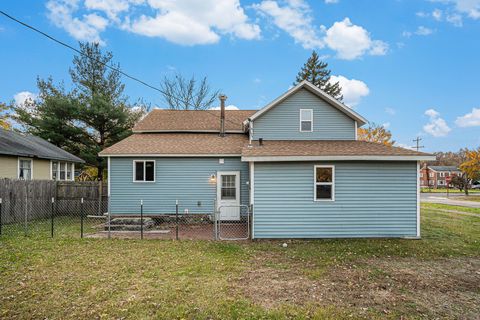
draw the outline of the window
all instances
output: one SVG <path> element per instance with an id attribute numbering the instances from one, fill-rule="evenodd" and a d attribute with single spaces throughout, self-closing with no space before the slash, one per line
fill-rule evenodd
<path id="1" fill-rule="evenodd" d="M 133 177 L 135 182 L 154 182 L 155 180 L 155 161 L 151 160 L 150 161 L 144 160 L 134 160 L 133 165 L 134 163 L 134 177 Z"/>
<path id="2" fill-rule="evenodd" d="M 52 180 L 73 181 L 74 179 L 74 163 L 63 162 L 55 161 L 51 161 L 51 178 Z"/>
<path id="3" fill-rule="evenodd" d="M 423 173 L 420 173 L 420 177 L 423 178 Z"/>
<path id="4" fill-rule="evenodd" d="M 439 175 L 439 177 L 445 177 L 445 172 L 440 172 Z"/>
<path id="5" fill-rule="evenodd" d="M 32 178 L 32 160 L 30 159 L 19 159 L 19 167 L 18 178 L 24 180 L 31 180 Z"/>
<path id="6" fill-rule="evenodd" d="M 334 194 L 335 190 L 334 181 L 334 166 L 322 166 L 318 165 L 320 166 L 315 166 L 315 174 L 314 181 L 315 185 L 314 198 L 315 201 L 334 201 Z"/>
<path id="7" fill-rule="evenodd" d="M 438 180 L 438 185 L 444 185 L 444 181 L 442 180 Z"/>
<path id="8" fill-rule="evenodd" d="M 60 169 L 59 170 L 59 180 L 65 180 L 66 176 L 66 163 L 60 162 L 59 165 Z"/>
<path id="9" fill-rule="evenodd" d="M 300 109 L 300 132 L 312 132 L 313 130 L 313 110 L 311 109 Z"/>
<path id="10" fill-rule="evenodd" d="M 432 172 L 433 173 L 429 173 L 429 177 L 432 178 L 434 177 L 434 173 Z"/>
<path id="11" fill-rule="evenodd" d="M 52 162 L 52 178 L 53 180 L 57 180 L 58 176 L 57 174 L 58 172 L 58 162 Z"/>
<path id="12" fill-rule="evenodd" d="M 235 200 L 236 198 L 236 175 L 221 175 L 221 200 Z"/>

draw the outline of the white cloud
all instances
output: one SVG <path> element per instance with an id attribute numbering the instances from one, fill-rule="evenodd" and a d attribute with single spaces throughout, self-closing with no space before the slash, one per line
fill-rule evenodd
<path id="1" fill-rule="evenodd" d="M 390 107 L 386 107 L 384 111 L 386 112 L 384 113 L 386 113 L 393 116 L 394 115 L 396 114 L 396 110 Z"/>
<path id="2" fill-rule="evenodd" d="M 471 112 L 464 115 L 460 117 L 457 117 L 455 124 L 460 127 L 465 127 L 480 126 L 480 108 L 473 108 Z"/>
<path id="3" fill-rule="evenodd" d="M 459 12 L 460 13 L 465 14 L 469 17 L 473 19 L 480 19 L 480 0 L 450 0 L 449 2 L 453 3 L 455 7 L 455 10 Z"/>
<path id="4" fill-rule="evenodd" d="M 30 101 L 33 102 L 36 98 L 37 100 L 38 95 L 34 93 L 27 91 L 21 91 L 23 92 L 18 92 L 18 93 L 14 95 L 14 102 L 16 106 L 22 107 L 24 106 L 26 101 Z"/>
<path id="5" fill-rule="evenodd" d="M 451 130 L 444 119 L 440 118 L 440 113 L 433 109 L 427 109 L 424 114 L 428 116 L 429 118 L 429 122 L 423 126 L 423 130 L 427 133 L 435 137 L 442 137 L 448 135 L 448 134 Z"/>
<path id="6" fill-rule="evenodd" d="M 383 123 L 382 126 L 383 127 L 386 129 L 388 129 L 390 127 L 391 123 L 389 122 L 385 122 L 387 123 Z"/>
<path id="7" fill-rule="evenodd" d="M 355 107 L 359 104 L 361 99 L 369 94 L 369 89 L 367 85 L 362 81 L 354 79 L 348 79 L 345 77 L 340 75 L 338 76 L 331 76 L 330 81 L 332 83 L 340 82 L 339 83 L 342 89 L 342 93 L 344 100 L 344 104 L 351 107 Z"/>
<path id="8" fill-rule="evenodd" d="M 325 42 L 331 49 L 336 51 L 339 58 L 347 60 L 353 60 L 365 54 L 378 55 L 385 55 L 388 49 L 388 45 L 382 41 L 376 40 L 372 40 L 368 31 L 360 26 L 352 24 L 349 18 L 345 18 L 344 20 L 334 23 L 326 32 Z"/>
<path id="9" fill-rule="evenodd" d="M 409 145 L 402 143 L 395 142 L 394 146 L 397 147 L 403 148 L 411 150 L 415 150 L 415 148 Z"/>
<path id="10" fill-rule="evenodd" d="M 220 2 L 213 0 L 198 1 L 194 0 L 177 1 L 161 0 L 49 0 L 47 6 L 49 19 L 58 27 L 65 29 L 71 36 L 80 41 L 90 41 L 102 43 L 101 34 L 107 27 L 111 26 L 149 37 L 160 37 L 174 43 L 185 45 L 208 44 L 218 42 L 222 35 L 229 35 L 237 38 L 251 40 L 260 38 L 260 27 L 256 24 L 248 22 L 248 18 L 240 4 L 239 0 L 225 0 Z"/>
<path id="11" fill-rule="evenodd" d="M 229 105 L 225 107 L 225 110 L 239 110 L 239 108 L 237 106 L 233 105 Z M 213 107 L 208 110 L 220 110 L 220 106 L 216 106 L 218 107 Z"/>
<path id="12" fill-rule="evenodd" d="M 415 32 L 416 35 L 424 36 L 431 35 L 433 32 L 433 30 L 424 26 L 419 26 Z"/>
<path id="13" fill-rule="evenodd" d="M 73 15 L 79 8 L 79 0 L 51 0 L 47 2 L 46 6 L 48 10 L 48 18 L 58 27 L 62 28 L 70 34 L 74 39 L 81 41 L 97 42 L 103 44 L 100 34 L 105 29 L 108 24 L 108 20 L 94 13 L 82 16 L 81 18 L 75 17 Z"/>
<path id="14" fill-rule="evenodd" d="M 259 78 L 254 78 L 253 81 L 255 84 L 258 84 L 262 82 L 263 81 Z"/>
<path id="15" fill-rule="evenodd" d="M 306 49 L 321 48 L 325 45 L 319 34 L 319 30 L 313 26 L 313 19 L 310 14 L 310 9 L 308 5 L 301 0 L 291 1 L 287 2 L 284 6 L 280 6 L 276 1 L 267 0 L 252 6 L 263 15 L 272 18 L 275 25 L 279 28 L 287 33 L 294 38 L 295 42 L 301 44 Z"/>
<path id="16" fill-rule="evenodd" d="M 339 3 L 339 0 L 325 0 L 325 2 L 324 0 L 325 4 L 334 4 Z"/>
<path id="17" fill-rule="evenodd" d="M 442 20 L 443 12 L 439 9 L 437 8 L 432 11 L 432 16 L 435 20 L 440 21 Z"/>
<path id="18" fill-rule="evenodd" d="M 273 24 L 290 35 L 296 42 L 300 44 L 306 49 L 324 48 L 326 46 L 337 53 L 337 58 L 348 60 L 352 60 L 360 57 L 366 54 L 375 55 L 384 55 L 388 50 L 388 46 L 385 42 L 378 40 L 373 40 L 367 30 L 360 26 L 353 24 L 348 17 L 341 21 L 336 22 L 329 28 L 322 25 L 315 27 L 311 13 L 311 9 L 307 3 L 302 0 L 288 0 L 279 5 L 278 1 L 266 0 L 252 6 L 262 15 L 272 19 Z"/>
<path id="19" fill-rule="evenodd" d="M 446 21 L 452 24 L 457 27 L 462 27 L 463 25 L 463 20 L 461 15 L 459 14 L 451 14 L 446 17 Z"/>

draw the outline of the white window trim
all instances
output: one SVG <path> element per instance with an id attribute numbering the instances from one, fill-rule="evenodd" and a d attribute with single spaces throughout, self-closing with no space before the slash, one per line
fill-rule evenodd
<path id="1" fill-rule="evenodd" d="M 156 181 L 156 162 L 155 160 L 151 160 L 145 159 L 147 160 L 133 160 L 132 167 L 133 174 L 132 175 L 132 181 L 135 183 L 155 183 Z M 146 177 L 146 167 L 145 162 L 153 162 L 154 164 L 154 177 L 153 181 L 140 180 L 136 180 L 136 163 L 138 162 L 143 162 L 144 164 L 143 168 L 144 172 L 144 180 Z"/>
<path id="2" fill-rule="evenodd" d="M 64 161 L 56 160 L 50 160 L 50 180 L 58 181 L 75 181 L 75 163 L 73 162 Z M 60 163 L 64 163 L 66 167 L 66 171 L 68 167 L 71 172 L 71 179 L 66 179 L 67 174 L 67 170 L 65 173 L 65 179 L 61 180 L 60 177 Z M 57 170 L 56 175 L 57 179 L 54 180 L 52 172 L 53 168 L 53 162 L 57 163 Z"/>
<path id="3" fill-rule="evenodd" d="M 23 160 L 29 160 L 31 164 L 30 166 L 30 170 L 31 174 L 30 180 L 32 180 L 34 179 L 33 170 L 33 162 L 34 162 L 32 158 L 18 157 L 17 164 L 17 179 L 20 179 L 20 161 Z M 27 179 L 22 179 L 25 180 Z"/>
<path id="4" fill-rule="evenodd" d="M 299 114 L 299 131 L 302 132 L 313 132 L 313 124 L 314 126 L 313 117 L 313 109 L 300 109 Z M 311 130 L 302 130 L 302 111 L 309 111 L 311 115 L 311 121 L 310 119 L 311 125 Z M 309 121 L 307 120 L 303 120 L 304 122 Z"/>
<path id="5" fill-rule="evenodd" d="M 314 196 L 314 201 L 317 202 L 334 202 L 335 200 L 335 165 L 315 165 L 314 168 L 313 186 L 314 186 L 313 190 Z M 328 183 L 329 182 L 316 182 L 316 172 L 317 168 L 331 168 L 332 170 L 332 182 Z M 317 199 L 316 196 L 316 186 L 318 185 L 331 185 L 332 187 L 332 198 L 330 199 Z"/>

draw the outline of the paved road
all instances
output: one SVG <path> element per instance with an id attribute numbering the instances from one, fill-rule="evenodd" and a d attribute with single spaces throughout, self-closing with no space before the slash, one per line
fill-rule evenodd
<path id="1" fill-rule="evenodd" d="M 455 198 L 461 196 L 465 195 L 457 193 L 455 194 L 449 194 L 448 199 L 446 193 L 421 193 L 420 198 L 421 202 L 436 203 L 443 204 L 460 206 L 474 208 L 480 208 L 480 202 L 469 201 L 461 200 L 455 200 Z"/>

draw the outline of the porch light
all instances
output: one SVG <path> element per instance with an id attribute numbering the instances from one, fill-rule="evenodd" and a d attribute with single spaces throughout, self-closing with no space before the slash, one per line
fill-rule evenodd
<path id="1" fill-rule="evenodd" d="M 216 175 L 215 174 L 211 174 L 210 179 L 211 182 L 215 182 L 216 180 Z"/>

